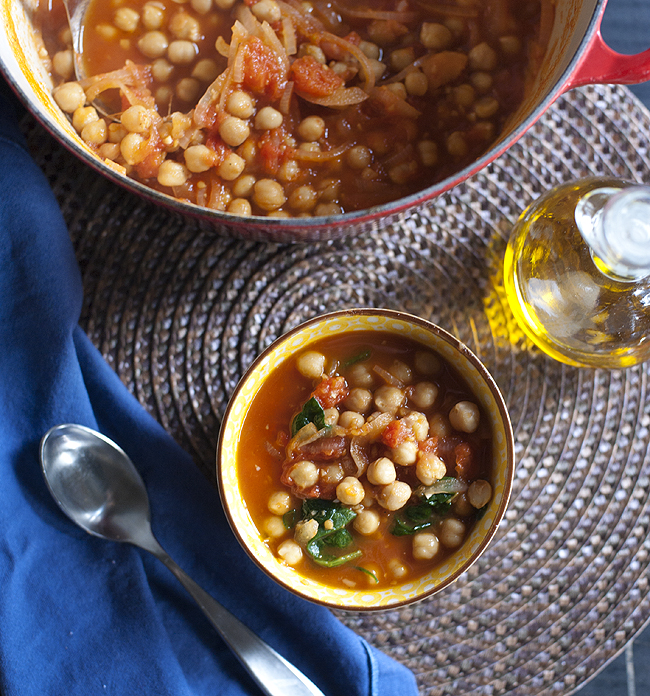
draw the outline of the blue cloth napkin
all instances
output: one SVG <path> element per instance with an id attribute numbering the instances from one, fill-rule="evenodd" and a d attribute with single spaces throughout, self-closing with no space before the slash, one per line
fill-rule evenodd
<path id="1" fill-rule="evenodd" d="M 117 441 L 136 463 L 151 497 L 153 529 L 164 548 L 196 581 L 308 676 L 329 696 L 410 696 L 418 693 L 413 675 L 343 626 L 328 610 L 294 597 L 268 579 L 247 557 L 232 534 L 220 508 L 218 495 L 188 456 L 137 403 L 78 326 L 83 286 L 68 232 L 47 181 L 29 155 L 21 138 L 5 83 L 0 84 L 0 693 L 4 696 L 87 696 L 112 694 L 116 696 L 237 696 L 261 693 L 178 582 L 159 561 L 130 545 L 108 542 L 85 534 L 62 514 L 48 493 L 38 462 L 39 440 L 52 425 L 71 421 L 95 428 Z"/>

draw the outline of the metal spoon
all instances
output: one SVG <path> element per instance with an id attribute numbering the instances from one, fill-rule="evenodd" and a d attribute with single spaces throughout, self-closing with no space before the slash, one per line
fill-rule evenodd
<path id="1" fill-rule="evenodd" d="M 197 602 L 215 628 L 242 663 L 266 696 L 324 696 L 322 692 L 294 666 L 286 660 L 218 603 L 180 569 L 159 544 L 151 530 L 149 501 L 143 481 L 126 453 L 108 438 L 88 428 L 73 424 L 63 424 L 50 429 L 41 440 L 40 456 L 42 468 L 47 485 L 55 500 L 68 517 L 89 533 L 108 540 L 127 542 L 150 552 L 164 563 Z"/>

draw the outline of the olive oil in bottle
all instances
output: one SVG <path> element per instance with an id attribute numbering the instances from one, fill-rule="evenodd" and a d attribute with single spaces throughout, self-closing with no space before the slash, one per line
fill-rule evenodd
<path id="1" fill-rule="evenodd" d="M 507 297 L 515 318 L 529 338 L 541 349 L 554 358 L 570 365 L 584 367 L 625 368 L 650 358 L 650 188 L 617 179 L 589 178 L 560 185 L 540 197 L 524 211 L 513 229 L 504 259 L 504 281 Z"/>

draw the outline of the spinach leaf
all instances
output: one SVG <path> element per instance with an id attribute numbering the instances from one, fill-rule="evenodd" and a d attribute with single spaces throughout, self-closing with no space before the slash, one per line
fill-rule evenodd
<path id="1" fill-rule="evenodd" d="M 292 432 L 292 437 L 296 435 L 303 427 L 309 423 L 313 423 L 319 431 L 325 427 L 325 417 L 324 410 L 315 397 L 311 397 L 304 405 L 301 411 L 293 419 L 291 428 Z"/>
<path id="2" fill-rule="evenodd" d="M 454 493 L 440 493 L 425 497 L 420 497 L 418 502 L 408 506 L 404 509 L 402 517 L 396 516 L 394 525 L 390 533 L 397 536 L 411 535 L 430 526 L 444 517 L 449 511 L 451 507 L 451 501 L 456 494 Z"/>
<path id="3" fill-rule="evenodd" d="M 359 362 L 363 362 L 369 358 L 371 354 L 370 350 L 366 349 L 358 354 L 349 358 L 343 363 L 343 367 L 348 367 L 353 365 Z"/>
<path id="4" fill-rule="evenodd" d="M 296 525 L 299 518 L 298 514 L 298 510 L 292 509 L 285 513 L 282 518 L 283 519 L 283 523 L 286 529 L 293 529 Z"/>
<path id="5" fill-rule="evenodd" d="M 358 550 L 338 556 L 325 552 L 326 547 L 342 549 L 347 548 L 353 541 L 352 534 L 348 531 L 347 526 L 356 516 L 355 512 L 339 503 L 317 499 L 311 499 L 303 501 L 302 512 L 302 520 L 315 519 L 319 524 L 318 533 L 306 544 L 306 550 L 314 561 L 319 565 L 326 567 L 337 567 L 361 556 L 363 551 Z"/>

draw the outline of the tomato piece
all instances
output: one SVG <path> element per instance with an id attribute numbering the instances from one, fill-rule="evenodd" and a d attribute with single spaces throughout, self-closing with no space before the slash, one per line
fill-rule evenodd
<path id="1" fill-rule="evenodd" d="M 159 169 L 165 158 L 165 154 L 163 149 L 163 145 L 157 131 L 153 129 L 145 147 L 146 149 L 146 154 L 143 160 L 136 165 L 135 168 L 139 176 L 144 179 L 156 177 Z"/>
<path id="2" fill-rule="evenodd" d="M 272 99 L 278 99 L 287 84 L 284 75 L 284 67 L 277 54 L 257 37 L 249 37 L 242 46 L 243 54 L 243 86 L 255 93 L 264 95 Z"/>
<path id="3" fill-rule="evenodd" d="M 454 447 L 454 452 L 456 463 L 456 472 L 461 479 L 468 481 L 474 480 L 478 475 L 478 463 L 473 450 L 469 443 L 462 442 Z"/>
<path id="4" fill-rule="evenodd" d="M 258 140 L 257 145 L 260 158 L 265 169 L 269 174 L 276 175 L 280 169 L 281 165 L 291 157 L 294 148 L 287 141 L 287 135 L 282 128 L 276 128 L 263 133 Z"/>
<path id="5" fill-rule="evenodd" d="M 329 68 L 319 62 L 311 56 L 304 56 L 295 60 L 292 65 L 290 70 L 290 74 L 294 82 L 296 90 L 304 94 L 314 97 L 326 97 L 331 95 L 344 84 L 344 80 Z"/>
<path id="6" fill-rule="evenodd" d="M 415 441 L 415 436 L 414 431 L 410 425 L 402 420 L 395 420 L 391 421 L 383 432 L 380 439 L 387 447 L 394 448 L 407 441 Z"/>
<path id="7" fill-rule="evenodd" d="M 333 407 L 346 398 L 350 392 L 345 378 L 341 376 L 323 379 L 313 392 L 313 396 L 321 405 L 324 409 Z"/>

